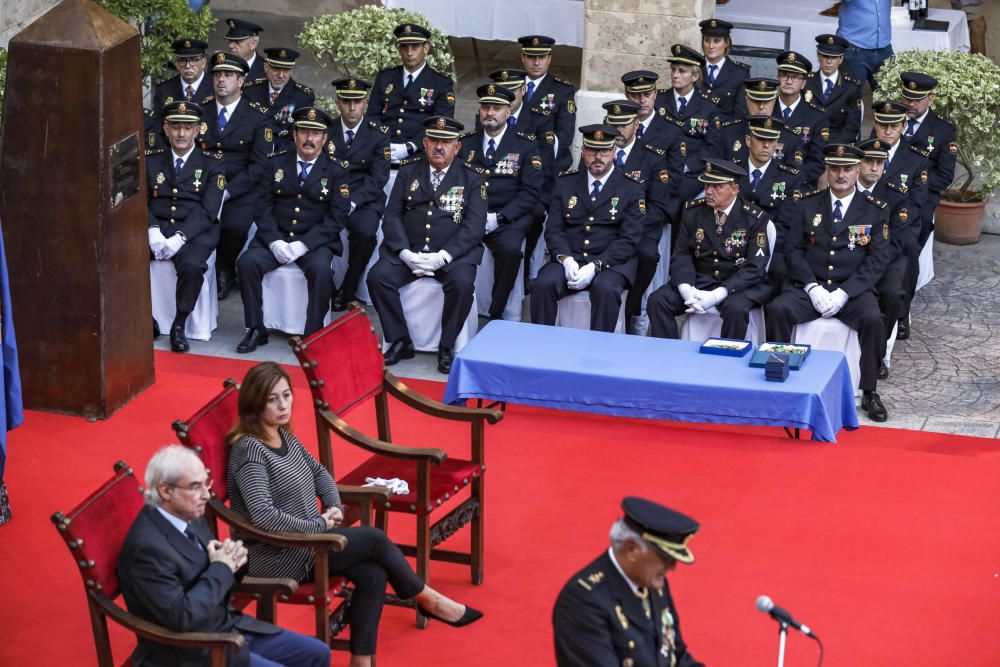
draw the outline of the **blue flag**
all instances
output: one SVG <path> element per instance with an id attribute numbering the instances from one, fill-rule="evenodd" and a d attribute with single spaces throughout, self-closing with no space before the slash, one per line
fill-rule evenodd
<path id="1" fill-rule="evenodd" d="M 6 458 L 7 431 L 17 427 L 23 422 L 23 410 L 21 390 L 21 382 L 19 373 L 7 267 L 3 244 L 2 227 L 0 227 L 0 338 L 2 338 L 2 350 L 3 372 L 0 376 L 1 390 L 5 399 L 0 407 L 0 526 L 10 520 L 11 516 L 4 479 L 4 473 Z"/>

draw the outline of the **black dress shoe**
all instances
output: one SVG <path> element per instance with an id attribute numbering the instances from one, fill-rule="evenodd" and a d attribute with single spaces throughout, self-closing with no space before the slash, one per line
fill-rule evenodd
<path id="1" fill-rule="evenodd" d="M 218 271 L 217 276 L 218 300 L 224 300 L 235 287 L 235 280 L 233 275 L 227 271 Z"/>
<path id="2" fill-rule="evenodd" d="M 415 357 L 415 351 L 411 340 L 399 340 L 391 344 L 384 354 L 384 365 L 391 366 L 396 364 L 403 359 L 411 359 Z"/>
<path id="3" fill-rule="evenodd" d="M 185 334 L 185 329 L 184 325 L 172 325 L 170 332 L 170 342 L 171 350 L 175 352 L 187 352 L 190 350 L 190 346 Z"/>
<path id="4" fill-rule="evenodd" d="M 882 402 L 878 393 L 873 391 L 863 393 L 861 404 L 861 408 L 867 412 L 869 418 L 874 421 L 881 422 L 887 421 L 887 410 Z"/>
<path id="5" fill-rule="evenodd" d="M 881 380 L 887 379 L 889 376 L 889 369 L 886 365 L 884 361 L 881 361 L 879 370 L 877 376 L 878 379 Z"/>
<path id="6" fill-rule="evenodd" d="M 268 333 L 266 329 L 262 327 L 256 327 L 248 330 L 236 349 L 237 352 L 243 354 L 253 352 L 259 346 L 268 344 Z"/>
<path id="7" fill-rule="evenodd" d="M 154 340 L 160 336 L 161 332 L 159 328 L 157 320 L 154 317 L 152 321 L 153 325 L 153 338 Z"/>
<path id="8" fill-rule="evenodd" d="M 484 613 L 466 605 L 465 610 L 461 618 L 455 621 L 448 621 L 438 616 L 418 605 L 419 612 L 423 615 L 427 617 L 454 627 L 462 627 L 470 624 L 482 618 Z"/>
<path id="9" fill-rule="evenodd" d="M 332 310 L 335 312 L 341 312 L 346 310 L 349 303 L 356 298 L 352 295 L 348 297 L 337 295 L 332 302 Z"/>
<path id="10" fill-rule="evenodd" d="M 910 329 L 908 319 L 902 318 L 898 320 L 897 333 L 896 340 L 905 340 L 909 339 L 910 335 Z"/>
<path id="11" fill-rule="evenodd" d="M 438 363 L 437 367 L 438 371 L 444 374 L 450 373 L 455 354 L 452 348 L 444 347 L 440 347 L 438 353 Z"/>

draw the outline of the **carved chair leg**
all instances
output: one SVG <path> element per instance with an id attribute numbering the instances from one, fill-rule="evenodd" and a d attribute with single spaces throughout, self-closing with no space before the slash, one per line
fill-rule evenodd
<path id="1" fill-rule="evenodd" d="M 480 476 L 471 482 L 471 497 L 478 499 L 479 505 L 471 522 L 471 580 L 474 585 L 479 585 L 483 583 L 484 568 L 484 479 Z"/>

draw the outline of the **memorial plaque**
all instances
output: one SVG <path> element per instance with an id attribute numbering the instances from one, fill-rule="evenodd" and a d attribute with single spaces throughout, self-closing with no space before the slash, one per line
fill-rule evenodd
<path id="1" fill-rule="evenodd" d="M 112 208 L 139 192 L 140 184 L 140 159 L 139 152 L 140 146 L 139 135 L 136 133 L 112 145 L 110 149 L 109 161 L 111 181 L 109 191 L 112 195 L 110 204 Z"/>

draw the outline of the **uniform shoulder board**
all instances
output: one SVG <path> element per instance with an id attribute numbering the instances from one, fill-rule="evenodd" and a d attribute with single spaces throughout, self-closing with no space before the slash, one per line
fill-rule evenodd
<path id="1" fill-rule="evenodd" d="M 306 93 L 314 93 L 313 89 L 297 81 L 295 83 L 296 88 L 305 92 Z"/>
<path id="2" fill-rule="evenodd" d="M 800 200 L 809 198 L 820 194 L 827 191 L 827 189 L 821 189 L 805 192 L 800 192 Z"/>
<path id="3" fill-rule="evenodd" d="M 600 587 L 606 579 L 605 575 L 603 571 L 595 571 L 582 576 L 577 579 L 577 584 L 588 591 L 592 591 L 596 588 Z"/>
<path id="4" fill-rule="evenodd" d="M 571 176 L 576 174 L 579 173 L 577 169 L 570 169 L 572 170 L 567 170 L 559 173 L 559 176 Z"/>
<path id="5" fill-rule="evenodd" d="M 448 74 L 440 71 L 429 66 L 428 67 L 431 71 L 439 77 L 443 78 L 450 82 L 453 81 L 452 77 Z"/>
<path id="6" fill-rule="evenodd" d="M 487 175 L 491 172 L 489 169 L 478 167 L 470 163 L 466 162 L 460 162 L 456 159 L 455 164 L 462 164 L 466 168 L 472 171 L 481 175 Z"/>
<path id="7" fill-rule="evenodd" d="M 214 159 L 222 159 L 224 156 L 222 151 L 202 151 L 202 155 L 207 158 Z"/>
<path id="8" fill-rule="evenodd" d="M 743 211 L 755 217 L 759 218 L 763 214 L 763 210 L 755 205 L 751 203 L 744 201 L 741 207 Z"/>
<path id="9" fill-rule="evenodd" d="M 752 69 L 750 64 L 730 58 L 730 62 L 748 71 Z"/>
<path id="10" fill-rule="evenodd" d="M 704 99 L 706 100 L 713 101 L 713 103 L 717 103 L 715 101 L 708 92 L 704 91 L 700 91 L 700 96 Z"/>
<path id="11" fill-rule="evenodd" d="M 893 181 L 886 181 L 886 186 L 901 193 L 906 194 L 909 189 L 907 185 L 901 183 L 897 183 Z"/>
<path id="12" fill-rule="evenodd" d="M 270 153 L 266 156 L 268 159 L 286 154 L 289 151 L 286 149 L 280 149 L 282 150 L 277 150 Z"/>
<path id="13" fill-rule="evenodd" d="M 400 162 L 400 166 L 407 165 L 407 164 L 416 163 L 424 159 L 424 153 L 419 153 L 403 160 Z"/>
<path id="14" fill-rule="evenodd" d="M 249 102 L 249 106 L 254 109 L 258 111 L 259 113 L 264 114 L 267 112 L 266 108 L 260 104 L 256 102 Z"/>
<path id="15" fill-rule="evenodd" d="M 658 112 L 661 118 L 662 118 L 667 122 L 675 125 L 679 127 L 686 127 L 686 123 L 683 121 L 667 114 L 665 107 L 659 107 Z"/>
<path id="16" fill-rule="evenodd" d="M 799 175 L 799 168 L 792 167 L 783 163 L 777 163 L 778 169 L 795 175 Z"/>
<path id="17" fill-rule="evenodd" d="M 661 94 L 666 94 L 672 91 L 672 88 L 657 88 L 656 91 L 658 95 Z"/>
<path id="18" fill-rule="evenodd" d="M 214 95 L 210 95 L 200 102 L 200 106 L 204 106 L 213 102 L 214 102 Z"/>
<path id="19" fill-rule="evenodd" d="M 629 179 L 635 182 L 640 184 L 644 184 L 645 180 L 643 179 L 640 171 L 634 171 L 630 172 L 624 172 L 624 175 Z"/>
<path id="20" fill-rule="evenodd" d="M 534 113 L 547 117 L 551 115 L 551 112 L 548 110 L 543 110 L 537 107 L 531 107 L 530 110 Z"/>
<path id="21" fill-rule="evenodd" d="M 746 119 L 738 118 L 726 120 L 719 120 L 716 127 L 721 128 L 728 127 L 742 123 Z"/>
<path id="22" fill-rule="evenodd" d="M 665 155 L 665 150 L 657 147 L 650 144 L 642 144 L 644 148 L 660 156 Z"/>
<path id="23" fill-rule="evenodd" d="M 865 199 L 879 207 L 881 209 L 885 209 L 887 205 L 886 203 L 881 201 L 870 195 L 866 195 Z"/>
<path id="24" fill-rule="evenodd" d="M 149 118 L 151 118 L 155 116 L 155 115 L 154 111 L 150 109 L 145 108 L 143 109 L 144 117 Z"/>
<path id="25" fill-rule="evenodd" d="M 919 146 L 914 144 L 910 144 L 910 149 L 914 152 L 926 158 L 930 156 L 930 151 L 926 150 Z"/>
<path id="26" fill-rule="evenodd" d="M 705 204 L 706 200 L 704 197 L 696 199 L 687 201 L 685 204 L 685 209 L 697 207 Z"/>
<path id="27" fill-rule="evenodd" d="M 818 111 L 825 114 L 824 107 L 816 102 L 812 99 L 803 99 L 809 106 Z"/>
<path id="28" fill-rule="evenodd" d="M 243 87 L 245 89 L 254 87 L 258 86 L 267 81 L 266 77 L 260 78 L 250 81 L 250 80 L 246 81 Z"/>
<path id="29" fill-rule="evenodd" d="M 534 134 L 525 132 L 516 131 L 515 134 L 520 137 L 529 141 L 536 141 L 537 137 Z"/>
<path id="30" fill-rule="evenodd" d="M 389 130 L 388 126 L 378 124 L 378 123 L 372 120 L 368 120 L 368 126 L 373 129 L 384 134 L 388 134 L 388 130 Z"/>
<path id="31" fill-rule="evenodd" d="M 575 87 L 575 86 L 576 85 L 571 82 L 553 75 L 552 78 L 555 82 L 559 83 L 566 86 Z"/>
<path id="32" fill-rule="evenodd" d="M 844 80 L 860 87 L 862 85 L 860 81 L 852 75 L 848 73 L 841 71 L 840 74 Z"/>
<path id="33" fill-rule="evenodd" d="M 953 129 L 955 128 L 954 124 L 948 119 L 941 116 L 937 116 L 938 120 L 939 120 L 944 124 Z"/>
<path id="34" fill-rule="evenodd" d="M 346 160 L 336 161 L 344 170 L 349 169 L 351 164 L 350 161 L 345 159 Z"/>
<path id="35" fill-rule="evenodd" d="M 145 152 L 145 156 L 148 156 L 160 154 L 164 153 L 166 150 L 165 148 L 161 148 L 159 149 L 147 149 Z"/>

